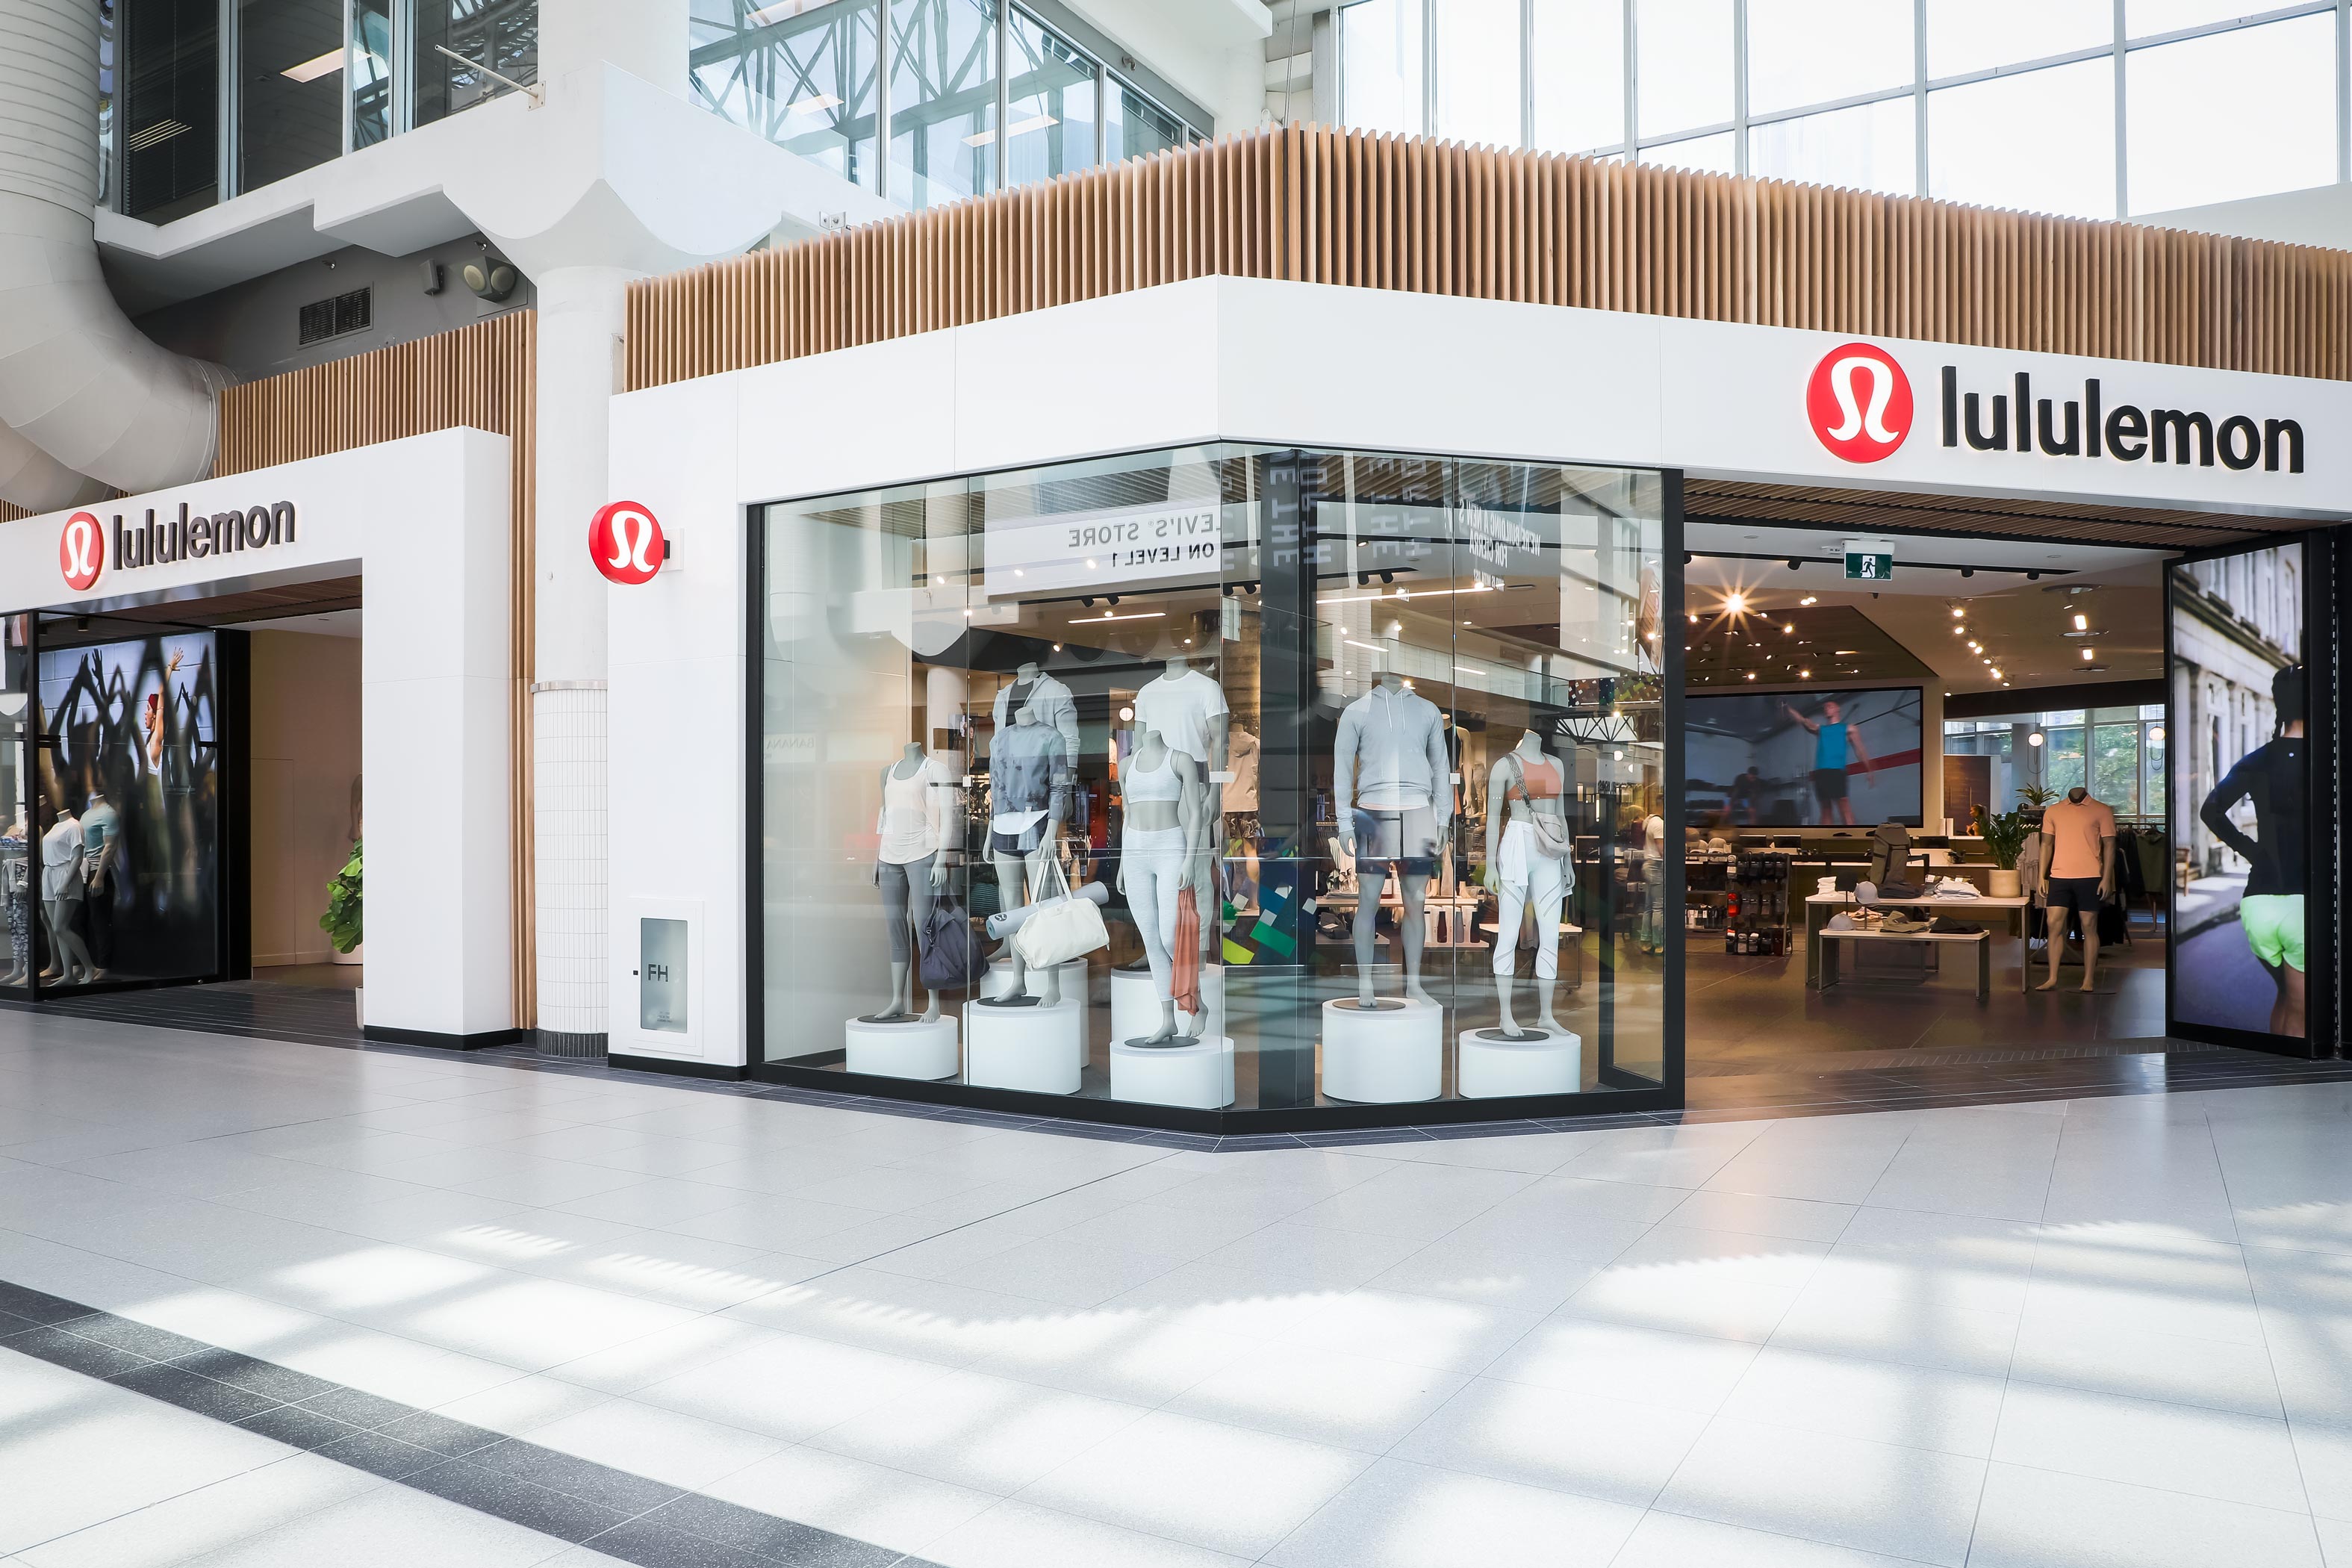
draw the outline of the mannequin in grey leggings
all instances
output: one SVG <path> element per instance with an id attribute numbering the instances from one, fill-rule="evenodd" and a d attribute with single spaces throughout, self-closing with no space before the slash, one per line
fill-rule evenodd
<path id="1" fill-rule="evenodd" d="M 927 757 L 919 744 L 908 743 L 901 758 L 883 772 L 883 807 L 877 822 L 880 843 L 873 883 L 880 890 L 890 946 L 891 998 L 884 1008 L 860 1021 L 872 1023 L 901 1022 L 911 1018 L 915 975 L 913 933 L 927 924 L 935 895 L 945 887 L 948 876 L 948 835 L 953 831 L 947 773 Z M 927 988 L 923 1023 L 938 1019 L 941 1009 L 937 993 Z"/>

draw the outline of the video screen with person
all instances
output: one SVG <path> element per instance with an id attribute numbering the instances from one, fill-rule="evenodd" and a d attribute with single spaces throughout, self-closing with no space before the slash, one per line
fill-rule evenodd
<path id="1" fill-rule="evenodd" d="M 1912 687 L 1873 690 L 1822 690 L 1686 696 L 1684 708 L 1686 747 L 1686 822 L 1716 833 L 1819 826 L 1866 828 L 1890 820 L 1922 826 L 1922 689 Z"/>

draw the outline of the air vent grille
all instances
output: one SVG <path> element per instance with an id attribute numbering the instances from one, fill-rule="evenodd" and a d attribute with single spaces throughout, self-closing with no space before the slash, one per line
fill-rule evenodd
<path id="1" fill-rule="evenodd" d="M 299 321 L 299 345 L 307 345 L 366 330 L 372 322 L 372 289 L 363 288 L 332 298 L 306 304 L 300 308 Z"/>

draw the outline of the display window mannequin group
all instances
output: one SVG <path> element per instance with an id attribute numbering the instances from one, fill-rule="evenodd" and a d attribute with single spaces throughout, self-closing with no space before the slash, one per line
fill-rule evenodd
<path id="1" fill-rule="evenodd" d="M 1376 998 L 1373 968 L 1379 906 L 1391 864 L 1402 876 L 1400 933 L 1406 996 L 1413 1002 L 1437 1005 L 1422 985 L 1425 896 L 1450 825 L 1453 793 L 1444 727 L 1436 706 L 1410 690 L 1395 673 L 1382 673 L 1370 691 L 1342 710 L 1335 743 L 1335 804 L 1340 847 L 1356 863 L 1360 889 L 1353 927 L 1360 1008 L 1396 1007 L 1404 1004 Z"/>
<path id="2" fill-rule="evenodd" d="M 1500 1009 L 1500 1026 L 1480 1033 L 1495 1039 L 1516 1042 L 1538 1037 L 1517 1027 L 1513 1005 L 1517 938 L 1526 911 L 1533 910 L 1537 925 L 1535 973 L 1538 998 L 1538 1028 L 1543 1034 L 1566 1034 L 1554 1013 L 1561 916 L 1567 898 L 1574 889 L 1574 874 L 1564 801 L 1567 773 L 1560 760 L 1544 752 L 1540 735 L 1529 729 L 1489 770 L 1485 882 L 1500 900 L 1492 963 Z"/>
<path id="3" fill-rule="evenodd" d="M 954 773 L 926 753 L 919 743 L 908 742 L 900 758 L 882 771 L 882 804 L 877 819 L 879 847 L 872 882 L 881 892 L 889 938 L 891 996 L 887 1005 L 863 1022 L 893 1023 L 912 1019 L 918 935 L 927 926 L 934 901 L 946 886 L 960 832 L 953 805 Z M 936 1020 L 941 1012 L 938 994 L 926 988 L 926 1005 L 919 1017 L 926 1024 Z"/>

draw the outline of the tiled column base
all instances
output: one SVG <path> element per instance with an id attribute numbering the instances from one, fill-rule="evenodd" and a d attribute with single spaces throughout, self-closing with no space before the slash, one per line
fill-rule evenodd
<path id="1" fill-rule="evenodd" d="M 608 1056 L 608 1035 L 602 1033 L 574 1033 L 538 1028 L 533 1044 L 536 1053 L 544 1056 L 577 1059 L 603 1060 Z"/>

